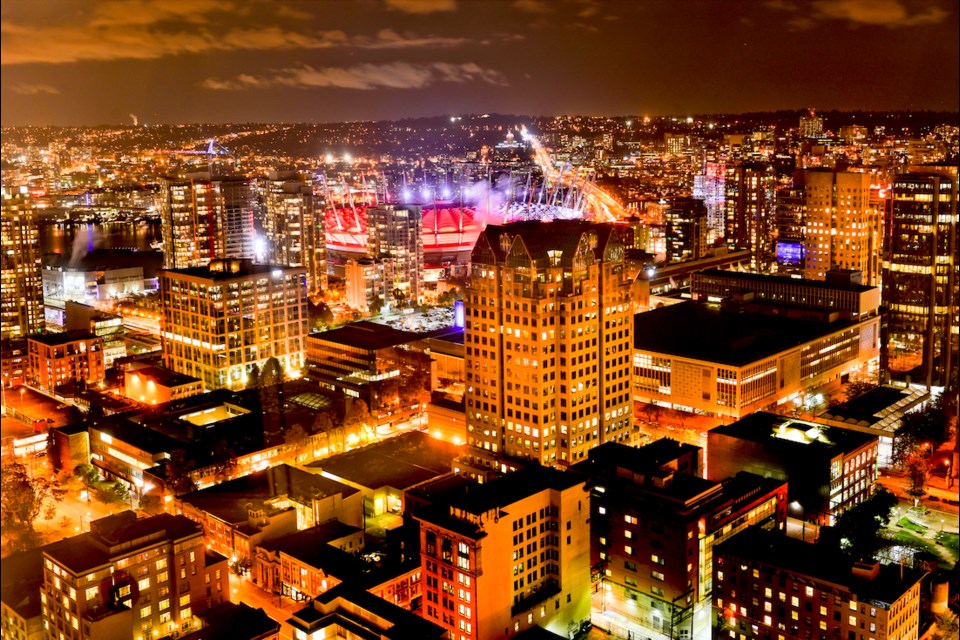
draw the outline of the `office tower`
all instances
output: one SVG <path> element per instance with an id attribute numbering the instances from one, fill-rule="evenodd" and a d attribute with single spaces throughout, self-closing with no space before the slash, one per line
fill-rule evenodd
<path id="1" fill-rule="evenodd" d="M 255 183 L 251 179 L 231 177 L 213 177 L 207 172 L 188 174 L 184 179 L 169 178 L 161 180 L 161 226 L 165 267 L 174 269 L 204 266 L 212 260 L 220 258 L 254 258 L 254 212 L 256 201 Z"/>
<path id="2" fill-rule="evenodd" d="M 143 640 L 190 631 L 201 627 L 197 615 L 218 604 L 230 601 L 228 559 L 205 549 L 203 527 L 184 517 L 165 514 L 139 520 L 131 510 L 90 522 L 90 531 L 43 547 L 42 615 L 49 637 L 74 640 L 97 640 L 101 638 L 119 638 Z"/>
<path id="3" fill-rule="evenodd" d="M 878 211 L 870 202 L 870 174 L 826 169 L 809 169 L 804 172 L 806 207 L 804 236 L 805 278 L 824 279 L 827 271 L 838 269 L 861 271 L 864 285 L 877 285 L 879 280 L 880 222 Z"/>
<path id="4" fill-rule="evenodd" d="M 449 630 L 451 639 L 476 640 L 510 638 L 533 627 L 541 627 L 566 638 L 579 631 L 590 618 L 590 500 L 583 476 L 533 466 L 451 496 L 413 514 L 419 523 L 424 597 L 420 616 Z"/>
<path id="5" fill-rule="evenodd" d="M 906 640 L 919 638 L 921 603 L 921 581 L 925 572 L 910 567 L 883 565 L 872 559 L 857 561 L 836 551 L 779 534 L 752 528 L 714 548 L 714 607 L 716 615 L 715 638 L 884 638 Z"/>
<path id="6" fill-rule="evenodd" d="M 20 338 L 44 330 L 44 323 L 38 217 L 26 187 L 12 188 L 2 187 L 2 211 L 0 217 L 2 228 L 2 250 L 0 254 L 0 285 L 3 293 L 0 305 L 0 339 Z"/>
<path id="7" fill-rule="evenodd" d="M 422 218 L 419 207 L 384 204 L 367 208 L 368 250 L 370 257 L 382 264 L 383 270 L 382 280 L 383 304 L 390 307 L 402 306 L 407 303 L 418 304 L 420 300 L 423 263 Z"/>
<path id="8" fill-rule="evenodd" d="M 265 245 L 264 263 L 306 267 L 308 294 L 315 297 L 326 289 L 327 280 L 326 261 L 325 221 L 321 197 L 313 192 L 312 187 L 301 180 L 292 172 L 271 172 L 263 182 L 264 212 L 262 223 Z"/>
<path id="9" fill-rule="evenodd" d="M 908 173 L 896 177 L 893 184 L 893 205 L 885 237 L 883 299 L 888 310 L 883 358 L 888 371 L 897 378 L 909 376 L 913 381 L 931 385 L 945 385 L 952 370 L 957 367 L 958 300 L 957 187 L 956 178 L 947 175 Z"/>
<path id="10" fill-rule="evenodd" d="M 775 202 L 776 177 L 774 169 L 766 163 L 740 162 L 726 164 L 725 186 L 725 238 L 727 245 L 733 248 L 746 248 L 751 250 L 751 266 L 754 271 L 766 272 L 774 260 L 773 232 L 773 221 Z"/>
<path id="11" fill-rule="evenodd" d="M 708 232 L 707 241 L 711 244 L 724 236 L 724 230 L 725 208 L 724 204 L 725 192 L 725 179 L 726 165 L 722 162 L 708 162 L 704 163 L 703 174 L 694 177 L 693 197 L 703 200 L 707 210 L 707 218 Z"/>
<path id="12" fill-rule="evenodd" d="M 469 289 L 465 293 L 465 349 L 467 430 L 470 473 L 502 472 L 519 465 L 517 458 L 561 467 L 586 457 L 587 450 L 603 442 L 626 440 L 631 426 L 630 367 L 632 328 L 629 282 L 625 282 L 623 246 L 614 225 L 576 221 L 528 222 L 486 227 L 472 252 Z"/>
<path id="13" fill-rule="evenodd" d="M 707 210 L 702 199 L 678 197 L 670 199 L 665 210 L 667 262 L 680 262 L 686 260 L 697 260 L 706 256 L 707 250 Z"/>
<path id="14" fill-rule="evenodd" d="M 801 116 L 799 122 L 799 134 L 801 138 L 816 138 L 821 136 L 823 132 L 823 119 L 817 115 L 812 108 L 806 114 Z"/>
<path id="15" fill-rule="evenodd" d="M 595 624 L 607 629 L 616 628 L 618 637 L 688 639 L 709 638 L 713 584 L 712 562 L 714 546 L 751 525 L 783 533 L 786 521 L 787 483 L 744 472 L 717 482 L 698 477 L 702 449 L 664 438 L 639 449 L 612 442 L 590 451 L 588 460 L 576 464 L 572 469 L 588 476 L 591 489 L 591 564 L 600 583 L 593 600 Z"/>
<path id="16" fill-rule="evenodd" d="M 276 358 L 287 377 L 299 377 L 304 361 L 303 357 L 308 326 L 305 268 L 254 264 L 248 260 L 216 260 L 203 267 L 160 270 L 160 285 L 162 312 L 161 323 L 164 363 L 171 370 L 200 379 L 206 390 L 220 388 L 240 389 L 246 387 L 250 370 L 255 363 L 262 372 L 268 358 Z"/>
<path id="17" fill-rule="evenodd" d="M 783 188 L 776 191 L 775 223 L 776 237 L 776 261 L 778 273 L 801 275 L 804 268 L 804 243 L 805 197 L 804 188 Z"/>

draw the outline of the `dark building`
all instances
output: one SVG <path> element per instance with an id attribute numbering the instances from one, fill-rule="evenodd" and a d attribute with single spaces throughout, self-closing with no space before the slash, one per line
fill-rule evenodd
<path id="1" fill-rule="evenodd" d="M 883 355 L 885 367 L 896 379 L 908 378 L 927 385 L 945 386 L 951 371 L 957 367 L 958 295 L 957 270 L 959 266 L 957 228 L 957 190 L 956 177 L 931 173 L 910 173 L 897 176 L 893 185 L 893 207 L 887 224 L 883 300 L 887 309 L 886 336 Z"/>
<path id="2" fill-rule="evenodd" d="M 717 615 L 713 638 L 766 639 L 822 638 L 863 639 L 872 638 L 909 639 L 918 637 L 922 571 L 872 562 L 862 563 L 822 547 L 753 527 L 714 548 L 714 609 Z"/>
<path id="3" fill-rule="evenodd" d="M 680 262 L 686 260 L 697 260 L 706 256 L 708 231 L 707 209 L 702 200 L 694 198 L 678 197 L 670 200 L 665 212 L 666 226 L 666 253 L 668 262 Z"/>
<path id="4" fill-rule="evenodd" d="M 753 271 L 767 271 L 774 258 L 773 234 L 776 176 L 773 168 L 765 163 L 736 162 L 726 165 L 725 186 L 725 239 L 728 246 L 735 248 L 746 248 L 751 250 Z"/>
<path id="5" fill-rule="evenodd" d="M 660 440 L 639 449 L 612 442 L 591 450 L 588 459 L 571 468 L 590 477 L 590 524 L 592 579 L 601 583 L 600 615 L 594 614 L 594 623 L 608 629 L 617 637 L 665 637 L 674 639 L 703 637 L 710 627 L 713 546 L 751 525 L 783 532 L 786 522 L 787 484 L 744 472 L 719 482 L 696 476 L 701 449 L 669 440 Z"/>
<path id="6" fill-rule="evenodd" d="M 878 436 L 866 433 L 827 426 L 765 412 L 756 412 L 728 425 L 715 426 L 707 435 L 707 476 L 718 481 L 742 470 L 789 483 L 790 514 L 803 520 L 830 526 L 836 516 L 870 496 L 877 477 Z"/>

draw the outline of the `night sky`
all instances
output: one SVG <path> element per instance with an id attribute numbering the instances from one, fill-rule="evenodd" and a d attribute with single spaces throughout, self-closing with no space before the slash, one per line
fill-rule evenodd
<path id="1" fill-rule="evenodd" d="M 2 125 L 83 125 L 139 123 L 344 121 L 471 113 L 622 115 L 627 114 L 672 115 L 802 108 L 886 110 L 957 110 L 960 99 L 960 30 L 956 0 L 637 0 L 622 2 L 583 0 L 318 0 L 301 2 L 273 0 L 3 0 L 2 9 Z"/>

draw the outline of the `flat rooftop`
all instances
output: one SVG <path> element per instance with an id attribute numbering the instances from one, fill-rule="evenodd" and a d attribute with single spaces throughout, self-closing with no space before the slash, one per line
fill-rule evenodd
<path id="1" fill-rule="evenodd" d="M 634 347 L 639 350 L 734 366 L 742 366 L 804 344 L 822 336 L 836 332 L 857 324 L 845 321 L 822 323 L 765 315 L 726 312 L 701 303 L 688 301 L 637 314 L 634 318 Z"/>
<path id="2" fill-rule="evenodd" d="M 714 428 L 709 432 L 734 438 L 763 444 L 770 449 L 786 455 L 803 455 L 820 452 L 832 455 L 837 452 L 852 452 L 872 441 L 877 437 L 863 432 L 826 426 L 822 424 L 766 412 L 756 412 L 728 425 L 721 425 Z"/>
<path id="3" fill-rule="evenodd" d="M 178 419 L 189 422 L 197 426 L 205 426 L 240 416 L 247 415 L 250 411 L 241 407 L 231 404 L 224 403 L 216 406 L 205 408 L 201 410 L 181 415 Z"/>
<path id="4" fill-rule="evenodd" d="M 326 476 L 340 479 L 353 485 L 373 489 L 388 487 L 403 490 L 451 471 L 453 461 L 459 454 L 459 447 L 437 439 L 418 431 L 413 431 L 390 438 L 378 443 L 312 463 L 308 467 L 316 468 Z"/>
<path id="5" fill-rule="evenodd" d="M 287 495 L 293 500 L 303 503 L 312 503 L 312 499 L 339 494 L 345 497 L 358 493 L 358 489 L 320 475 L 310 473 L 284 463 L 267 469 L 180 496 L 179 500 L 229 523 L 245 523 L 248 518 L 248 508 L 273 508 L 264 504 L 282 495 Z"/>
<path id="6" fill-rule="evenodd" d="M 241 279 L 262 274 L 281 275 L 306 271 L 301 267 L 292 267 L 284 265 L 256 264 L 249 260 L 241 260 L 223 260 L 227 264 L 222 268 L 218 268 L 216 260 L 205 267 L 196 267 L 177 269 L 164 269 L 160 271 L 161 275 L 167 274 L 175 276 L 187 276 L 214 281 L 225 281 Z"/>
<path id="7" fill-rule="evenodd" d="M 721 277 L 746 283 L 767 284 L 775 284 L 808 287 L 823 290 L 839 290 L 861 293 L 877 288 L 870 286 L 848 282 L 830 282 L 818 280 L 801 278 L 794 278 L 787 276 L 762 274 L 747 272 L 741 272 L 711 268 L 700 271 L 698 275 L 709 277 Z"/>
<path id="8" fill-rule="evenodd" d="M 395 329 L 389 326 L 368 321 L 358 321 L 346 325 L 337 329 L 311 334 L 307 337 L 310 339 L 339 344 L 356 348 L 373 351 L 404 344 L 427 337 L 422 334 Z"/>
<path id="9" fill-rule="evenodd" d="M 151 365 L 129 371 L 127 375 L 137 375 L 142 376 L 156 383 L 169 388 L 177 387 L 201 381 L 197 378 L 179 373 L 163 367 Z"/>
<path id="10" fill-rule="evenodd" d="M 888 604 L 894 602 L 923 577 L 923 571 L 896 565 L 881 565 L 879 573 L 873 580 L 852 575 L 853 559 L 836 551 L 831 552 L 822 545 L 809 543 L 755 527 L 751 527 L 714 548 L 714 557 L 724 554 L 750 560 L 837 585 L 847 586 L 859 602 L 878 601 Z"/>
<path id="11" fill-rule="evenodd" d="M 49 346 L 55 346 L 62 345 L 82 340 L 94 339 L 96 336 L 92 332 L 83 330 L 60 333 L 49 333 L 32 335 L 28 336 L 28 340 L 34 341 Z"/>
<path id="12" fill-rule="evenodd" d="M 871 390 L 855 398 L 828 409 L 817 418 L 827 420 L 833 423 L 842 423 L 852 428 L 865 428 L 891 436 L 899 426 L 901 416 L 927 398 L 929 393 L 924 389 L 895 387 L 884 385 Z"/>

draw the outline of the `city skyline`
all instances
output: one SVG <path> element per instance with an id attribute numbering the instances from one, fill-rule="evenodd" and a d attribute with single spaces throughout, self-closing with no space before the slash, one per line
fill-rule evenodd
<path id="1" fill-rule="evenodd" d="M 2 126 L 36 125 L 165 124 L 182 122 L 345 121 L 492 112 L 543 115 L 562 113 L 675 115 L 798 108 L 887 110 L 955 110 L 960 92 L 958 7 L 948 2 L 837 0 L 807 2 L 627 2 L 514 0 L 483 3 L 459 0 L 373 0 L 353 3 L 169 2 L 162 0 L 112 0 L 95 3 L 4 3 L 2 26 Z"/>

